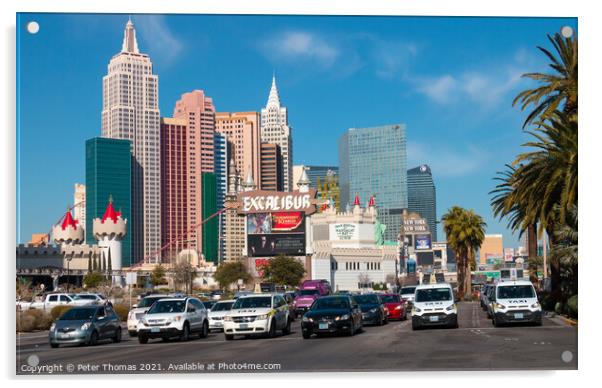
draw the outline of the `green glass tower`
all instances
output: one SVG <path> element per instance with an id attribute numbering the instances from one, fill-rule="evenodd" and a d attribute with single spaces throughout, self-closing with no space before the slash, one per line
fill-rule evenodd
<path id="1" fill-rule="evenodd" d="M 218 263 L 218 217 L 216 216 L 204 224 L 202 230 L 202 252 L 207 262 Z M 202 219 L 204 220 L 213 214 L 218 211 L 217 206 L 217 187 L 216 176 L 214 173 L 204 172 L 202 175 Z"/>
<path id="2" fill-rule="evenodd" d="M 123 218 L 128 220 L 127 227 L 127 232 L 122 242 L 122 266 L 127 267 L 136 262 L 131 256 L 131 211 L 131 164 L 130 141 L 126 140 L 96 137 L 86 141 L 86 230 L 91 232 L 86 233 L 86 243 L 95 245 L 96 241 L 92 232 L 93 219 L 103 217 L 109 198 L 112 197 L 115 208 L 121 212 Z"/>

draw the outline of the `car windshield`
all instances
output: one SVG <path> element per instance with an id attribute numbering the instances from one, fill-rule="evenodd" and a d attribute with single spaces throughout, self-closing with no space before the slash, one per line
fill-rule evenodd
<path id="1" fill-rule="evenodd" d="M 502 286 L 498 287 L 497 295 L 498 299 L 504 299 L 525 298 L 531 298 L 535 297 L 532 285 L 516 285 L 514 286 Z"/>
<path id="2" fill-rule="evenodd" d="M 416 287 L 402 287 L 401 290 L 401 294 L 404 295 L 410 294 L 414 294 L 415 292 Z"/>
<path id="3" fill-rule="evenodd" d="M 184 300 L 160 300 L 153 304 L 151 308 L 149 309 L 148 314 L 174 313 L 180 313 L 185 311 L 186 303 Z"/>
<path id="4" fill-rule="evenodd" d="M 147 297 L 143 299 L 142 300 L 138 305 L 138 307 L 142 308 L 149 307 L 154 303 L 159 300 L 166 297 Z"/>
<path id="5" fill-rule="evenodd" d="M 399 303 L 400 301 L 400 297 L 397 295 L 383 295 L 382 294 L 381 299 L 383 302 L 384 303 Z"/>
<path id="6" fill-rule="evenodd" d="M 365 295 L 359 295 L 355 296 L 355 300 L 360 304 L 379 304 L 379 299 L 377 295 L 373 294 L 367 294 Z"/>
<path id="7" fill-rule="evenodd" d="M 212 308 L 212 306 L 216 303 L 212 301 L 204 301 L 202 302 L 205 307 L 205 308 L 210 309 L 208 308 Z"/>
<path id="8" fill-rule="evenodd" d="M 422 302 L 443 301 L 452 300 L 452 294 L 450 288 L 429 288 L 427 289 L 420 289 L 416 291 L 416 302 Z"/>
<path id="9" fill-rule="evenodd" d="M 91 320 L 94 316 L 96 309 L 94 308 L 72 308 L 67 311 L 61 316 L 59 320 Z"/>
<path id="10" fill-rule="evenodd" d="M 300 290 L 300 292 L 299 294 L 303 296 L 313 295 L 317 295 L 319 294 L 319 290 L 315 289 L 309 289 L 305 290 Z"/>
<path id="11" fill-rule="evenodd" d="M 231 310 L 232 306 L 233 306 L 234 302 L 219 302 L 221 303 L 216 303 L 211 309 L 213 312 L 218 311 L 227 311 Z"/>
<path id="12" fill-rule="evenodd" d="M 322 298 L 316 300 L 312 306 L 311 310 L 334 309 L 349 309 L 349 302 L 347 298 Z"/>
<path id="13" fill-rule="evenodd" d="M 267 308 L 271 307 L 271 297 L 244 297 L 238 299 L 234 304 L 232 308 L 233 309 L 256 308 Z"/>

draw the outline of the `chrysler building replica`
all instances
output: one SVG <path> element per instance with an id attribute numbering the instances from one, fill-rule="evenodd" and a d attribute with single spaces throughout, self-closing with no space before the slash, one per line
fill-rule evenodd
<path id="1" fill-rule="evenodd" d="M 260 137 L 262 143 L 268 143 L 277 144 L 280 148 L 282 157 L 283 187 L 283 191 L 292 191 L 292 166 L 293 159 L 292 156 L 292 129 L 288 124 L 288 119 L 287 108 L 281 105 L 274 75 L 266 107 L 261 110 L 261 132 Z"/>
<path id="2" fill-rule="evenodd" d="M 140 53 L 136 38 L 136 33 L 132 20 L 127 21 L 121 51 L 112 57 L 108 66 L 108 73 L 103 78 L 102 137 L 130 140 L 133 159 L 131 172 L 132 182 L 131 190 L 132 200 L 131 218 L 132 256 L 134 261 L 141 261 L 144 257 L 146 262 L 158 262 L 159 258 L 150 256 L 159 251 L 161 239 L 161 220 L 160 209 L 161 205 L 160 142 L 160 113 L 158 103 L 158 76 L 153 73 L 153 65 L 148 55 Z"/>
<path id="3" fill-rule="evenodd" d="M 106 257 L 107 263 L 110 261 L 111 270 L 120 270 L 122 267 L 122 241 L 127 232 L 127 220 L 122 218 L 121 213 L 114 210 L 112 198 L 109 198 L 109 202 L 102 218 L 95 218 L 93 221 L 93 232 L 94 236 L 98 241 L 99 252 Z M 120 283 L 120 276 L 113 276 L 113 283 Z"/>

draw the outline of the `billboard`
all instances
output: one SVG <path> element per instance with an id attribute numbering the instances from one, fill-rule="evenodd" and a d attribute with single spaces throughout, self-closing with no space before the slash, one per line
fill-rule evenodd
<path id="1" fill-rule="evenodd" d="M 305 214 L 302 212 L 276 212 L 274 213 L 253 213 L 247 215 L 247 252 L 249 256 L 254 257 L 263 256 L 292 255 L 292 256 L 305 255 L 305 249 L 306 245 L 305 236 Z"/>
<path id="2" fill-rule="evenodd" d="M 315 207 L 314 200 L 316 193 L 316 189 L 311 189 L 305 193 L 296 191 L 292 192 L 281 192 L 258 190 L 239 193 L 237 199 L 238 210 L 240 214 L 263 213 L 290 212 L 302 212 L 309 215 L 315 212 Z"/>
<path id="3" fill-rule="evenodd" d="M 510 262 L 514 261 L 514 249 L 512 248 L 505 248 L 504 251 L 504 261 L 506 262 Z"/>
<path id="4" fill-rule="evenodd" d="M 415 238 L 415 249 L 418 250 L 430 250 L 431 248 L 431 238 L 430 234 L 426 235 L 416 235 Z"/>

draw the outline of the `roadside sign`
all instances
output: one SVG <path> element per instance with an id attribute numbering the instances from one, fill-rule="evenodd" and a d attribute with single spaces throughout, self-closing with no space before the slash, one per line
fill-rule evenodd
<path id="1" fill-rule="evenodd" d="M 129 285 L 133 285 L 137 284 L 137 273 L 135 272 L 130 272 L 126 273 L 126 284 Z"/>

